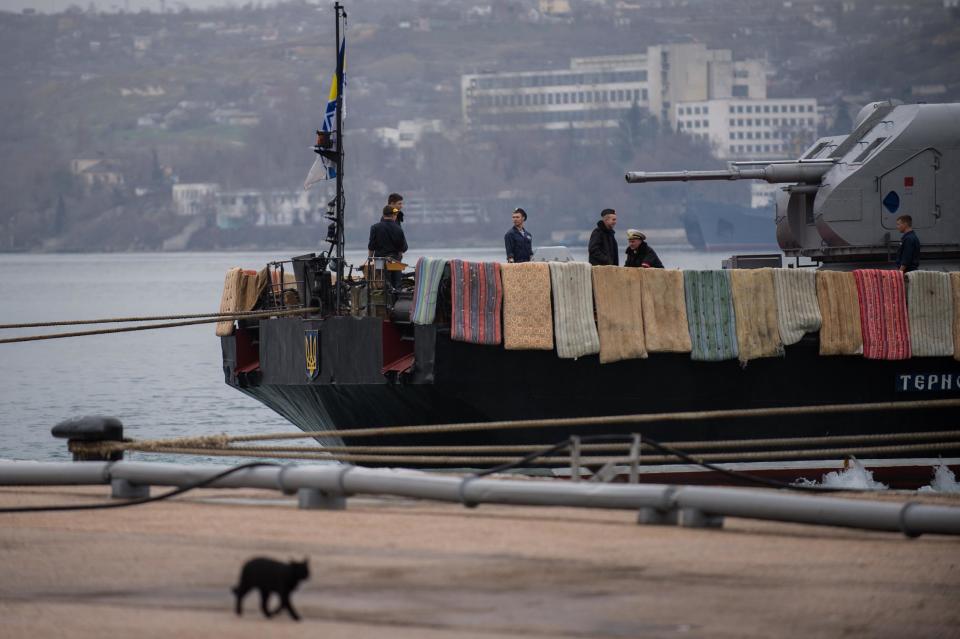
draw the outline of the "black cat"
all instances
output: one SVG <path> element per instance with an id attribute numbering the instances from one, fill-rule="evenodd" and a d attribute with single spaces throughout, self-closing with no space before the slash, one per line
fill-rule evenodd
<path id="1" fill-rule="evenodd" d="M 300 617 L 293 607 L 290 596 L 300 582 L 309 578 L 308 561 L 283 563 L 267 558 L 255 558 L 245 562 L 240 575 L 239 584 L 232 589 L 236 597 L 236 615 L 242 615 L 242 600 L 251 589 L 259 589 L 261 596 L 261 611 L 268 618 L 286 608 L 293 619 L 299 621 Z M 268 610 L 268 601 L 271 593 L 276 593 L 280 599 L 280 605 L 273 611 Z"/>

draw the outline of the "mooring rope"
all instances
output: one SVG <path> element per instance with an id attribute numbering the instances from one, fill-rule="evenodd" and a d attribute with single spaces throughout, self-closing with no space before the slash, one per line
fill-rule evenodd
<path id="1" fill-rule="evenodd" d="M 664 442 L 663 445 L 689 452 L 696 450 L 712 450 L 734 448 L 772 448 L 803 445 L 829 445 L 908 440 L 938 440 L 946 438 L 960 438 L 960 430 L 908 433 L 893 433 L 835 436 L 703 441 L 684 441 Z M 527 453 L 542 449 L 544 444 L 527 444 L 523 445 L 429 445 L 407 446 L 339 446 L 323 445 L 322 450 L 328 453 L 378 454 L 439 453 Z M 316 452 L 318 447 L 294 446 L 243 446 L 243 450 L 266 452 Z M 628 451 L 632 445 L 628 442 L 623 443 L 581 444 L 581 450 L 600 452 Z M 658 450 L 654 446 L 642 443 L 641 450 Z"/>
<path id="2" fill-rule="evenodd" d="M 634 414 L 614 416 L 528 420 L 515 420 L 408 426 L 360 428 L 337 430 L 325 430 L 228 436 L 230 443 L 257 441 L 328 437 L 369 437 L 373 436 L 531 428 L 542 428 L 639 424 L 658 422 L 691 421 L 748 417 L 762 417 L 899 410 L 950 408 L 960 408 L 960 399 L 944 399 L 940 400 L 916 400 L 900 402 L 888 402 L 761 408 Z"/>
<path id="3" fill-rule="evenodd" d="M 208 317 L 218 317 L 224 320 L 237 316 L 240 311 L 233 312 L 215 312 L 188 314 L 106 318 L 82 320 L 74 320 L 12 324 L 0 324 L 0 329 L 10 329 L 44 327 L 97 324 L 135 322 L 201 318 Z M 264 311 L 257 313 L 252 311 L 243 315 L 264 314 L 272 313 L 272 311 Z"/>
<path id="4" fill-rule="evenodd" d="M 104 456 L 126 450 L 153 453 L 264 457 L 323 460 L 362 463 L 381 463 L 459 465 L 505 463 L 516 459 L 511 457 L 484 455 L 417 455 L 424 452 L 447 453 L 536 452 L 537 445 L 497 446 L 408 446 L 390 447 L 336 446 L 310 449 L 306 447 L 230 446 L 235 443 L 329 436 L 368 436 L 376 434 L 402 434 L 544 427 L 648 423 L 652 422 L 840 412 L 944 408 L 960 406 L 960 399 L 869 403 L 644 414 L 602 417 L 572 418 L 356 429 L 251 435 L 217 435 L 155 440 L 112 442 L 70 442 L 70 451 Z M 960 437 L 960 430 L 856 435 L 709 441 L 673 442 L 666 445 L 680 450 L 777 447 L 786 446 L 853 444 L 902 440 L 934 440 Z M 696 459 L 704 461 L 719 460 L 781 460 L 825 456 L 877 454 L 902 454 L 912 452 L 960 449 L 959 441 L 933 441 L 929 443 L 778 451 L 727 452 L 698 454 Z M 624 448 L 615 444 L 584 444 L 584 450 L 614 452 Z M 647 463 L 661 463 L 674 457 L 645 455 Z"/>
<path id="5" fill-rule="evenodd" d="M 178 327 L 209 323 L 248 319 L 256 319 L 266 317 L 281 317 L 319 311 L 319 308 L 302 308 L 298 309 L 237 314 L 227 316 L 223 315 L 209 319 L 203 319 L 187 321 L 114 328 L 28 336 L 4 339 L 0 339 L 0 344 L 34 341 L 118 333 Z M 137 321 L 117 318 L 116 321 Z M 4 327 L 15 327 L 18 325 L 8 325 Z M 94 323 L 91 319 L 90 323 Z"/>
<path id="6" fill-rule="evenodd" d="M 299 459 L 356 463 L 393 463 L 427 465 L 456 465 L 468 467 L 487 464 L 508 463 L 516 460 L 515 456 L 468 456 L 328 454 L 319 450 L 315 452 L 265 454 L 257 450 L 248 450 L 244 447 L 208 448 L 139 446 L 135 444 L 126 445 L 125 450 L 145 453 L 245 457 L 268 457 L 282 459 Z M 848 447 L 785 451 L 768 451 L 713 453 L 689 456 L 697 462 L 725 461 L 729 462 L 798 460 L 808 458 L 898 454 L 935 451 L 960 450 L 960 441 L 948 441 L 892 446 Z M 584 466 L 604 464 L 609 462 L 626 463 L 632 460 L 628 457 L 581 457 L 579 463 Z M 640 461 L 644 464 L 660 464 L 678 460 L 675 455 L 642 455 Z M 569 465 L 572 459 L 568 455 L 532 460 L 536 465 Z M 97 446 L 84 445 L 83 451 L 98 450 Z"/>

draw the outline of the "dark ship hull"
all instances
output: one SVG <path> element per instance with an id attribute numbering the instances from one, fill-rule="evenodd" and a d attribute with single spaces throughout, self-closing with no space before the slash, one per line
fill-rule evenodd
<path id="1" fill-rule="evenodd" d="M 755 209 L 729 204 L 710 202 L 699 202 L 689 205 L 681 219 L 685 230 L 688 243 L 698 250 L 760 250 L 777 248 L 776 229 L 773 212 L 767 209 Z"/>
<path id="2" fill-rule="evenodd" d="M 596 355 L 573 360 L 560 359 L 551 351 L 513 351 L 452 341 L 442 325 L 400 327 L 379 318 L 340 317 L 323 320 L 280 319 L 264 320 L 221 339 L 226 382 L 268 406 L 305 431 L 359 429 L 372 427 L 715 410 L 960 398 L 960 363 L 950 358 L 917 358 L 900 361 L 875 361 L 857 357 L 820 357 L 815 334 L 786 349 L 786 357 L 755 360 L 742 368 L 737 361 L 695 362 L 687 354 L 653 354 L 648 358 L 601 365 Z M 958 409 L 936 409 L 767 417 L 570 428 L 526 428 L 363 437 L 323 438 L 321 443 L 353 445 L 476 445 L 551 444 L 577 434 L 641 432 L 645 437 L 669 442 L 763 438 L 808 437 L 944 430 L 957 427 Z M 305 329 L 318 329 L 320 360 L 316 376 L 310 380 L 305 367 Z M 955 449 L 940 449 L 930 455 L 960 456 L 960 445 Z"/>

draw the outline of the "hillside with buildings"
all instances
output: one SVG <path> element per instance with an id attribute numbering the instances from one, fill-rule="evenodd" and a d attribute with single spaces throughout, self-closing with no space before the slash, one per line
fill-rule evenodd
<path id="1" fill-rule="evenodd" d="M 641 193 L 622 181 L 625 170 L 721 168 L 727 160 L 795 158 L 820 134 L 848 131 L 859 107 L 877 98 L 935 102 L 960 100 L 960 8 L 955 0 L 457 0 L 405 2 L 358 0 L 347 5 L 346 170 L 348 238 L 359 245 L 392 190 L 405 194 L 410 243 L 471 245 L 497 242 L 517 205 L 526 208 L 539 243 L 578 242 L 605 206 L 618 209 L 623 227 L 676 228 L 689 207 L 716 205 L 764 206 L 766 192 L 742 183 L 648 186 Z M 328 6 L 301 0 L 265 7 L 105 14 L 76 8 L 54 14 L 0 12 L 0 154 L 0 250 L 161 250 L 307 247 L 320 245 L 326 235 L 326 205 L 332 194 L 325 183 L 305 192 L 302 183 L 314 156 L 309 149 L 326 102 L 334 62 L 333 23 Z"/>

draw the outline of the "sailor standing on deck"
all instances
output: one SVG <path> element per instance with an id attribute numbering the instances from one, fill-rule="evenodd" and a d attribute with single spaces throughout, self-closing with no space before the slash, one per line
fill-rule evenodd
<path id="1" fill-rule="evenodd" d="M 400 262 L 408 247 L 404 233 L 397 221 L 400 209 L 389 206 L 384 207 L 382 219 L 377 223 L 371 226 L 368 244 L 368 257 L 385 257 L 389 260 Z M 402 271 L 386 271 L 388 281 L 394 289 L 399 288 L 402 278 Z"/>
<path id="2" fill-rule="evenodd" d="M 641 231 L 634 229 L 627 229 L 628 246 L 624 266 L 629 267 L 658 268 L 664 268 L 663 264 L 656 253 L 645 241 L 646 237 Z"/>
<path id="3" fill-rule="evenodd" d="M 594 265 L 619 265 L 619 252 L 614 230 L 617 219 L 615 209 L 604 209 L 601 213 L 601 220 L 597 223 L 597 227 L 593 230 L 590 238 L 588 250 L 589 254 L 589 264 Z"/>
<path id="4" fill-rule="evenodd" d="M 403 207 L 404 203 L 403 196 L 398 193 L 391 193 L 388 197 L 387 205 L 398 210 L 397 218 L 396 221 L 401 227 L 404 220 L 404 214 Z"/>
<path id="5" fill-rule="evenodd" d="M 504 236 L 507 261 L 510 263 L 518 263 L 529 262 L 533 254 L 532 243 L 532 235 L 523 227 L 528 217 L 523 208 L 516 208 L 512 214 L 513 227 Z"/>
<path id="6" fill-rule="evenodd" d="M 916 234 L 912 229 L 912 217 L 908 215 L 901 215 L 896 220 L 897 230 L 902 233 L 901 244 L 898 251 L 896 264 L 901 272 L 905 273 L 917 270 L 919 267 L 920 253 L 920 243 Z"/>

